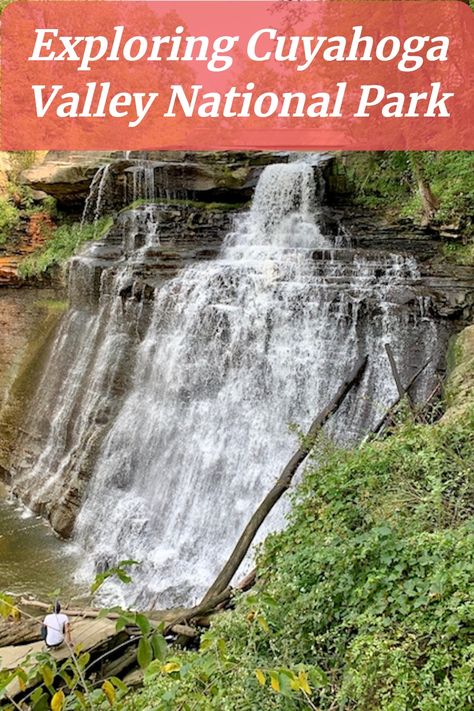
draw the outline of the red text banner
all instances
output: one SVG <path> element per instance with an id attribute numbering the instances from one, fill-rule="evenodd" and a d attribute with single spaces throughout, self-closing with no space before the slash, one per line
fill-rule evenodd
<path id="1" fill-rule="evenodd" d="M 184 149 L 191 150 L 248 149 L 445 150 L 474 149 L 473 97 L 474 15 L 464 3 L 411 1 L 335 2 L 186 1 L 182 2 L 96 2 L 18 1 L 6 8 L 1 21 L 2 98 L 2 149 L 7 150 L 46 149 L 71 150 L 105 150 Z"/>

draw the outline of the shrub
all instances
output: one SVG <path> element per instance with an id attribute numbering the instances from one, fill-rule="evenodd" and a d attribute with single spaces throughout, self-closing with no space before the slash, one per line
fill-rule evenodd
<path id="1" fill-rule="evenodd" d="M 20 219 L 20 214 L 17 208 L 13 205 L 11 201 L 3 197 L 0 197 L 0 245 L 5 243 L 9 237 L 11 232 L 18 226 Z"/>
<path id="2" fill-rule="evenodd" d="M 144 691 L 124 703 L 123 709 L 167 711 L 178 708 L 200 711 L 255 711 L 343 708 L 357 711 L 454 711 L 474 705 L 474 645 L 472 639 L 474 565 L 472 550 L 474 543 L 474 442 L 472 437 L 474 410 L 459 420 L 430 426 L 404 425 L 395 436 L 350 452 L 335 452 L 321 469 L 310 469 L 296 494 L 288 528 L 267 538 L 258 560 L 258 592 L 240 598 L 235 611 L 217 616 L 198 653 L 177 654 L 171 666 L 155 665 L 149 672 Z"/>
<path id="3" fill-rule="evenodd" d="M 415 172 L 417 168 L 439 203 L 439 207 L 434 217 L 434 224 L 454 224 L 468 237 L 474 234 L 472 219 L 474 212 L 474 155 L 470 152 L 455 151 L 439 152 L 401 152 L 382 151 L 376 152 L 355 153 L 345 158 L 347 172 L 352 184 L 356 199 L 359 203 L 371 207 L 382 207 L 389 208 L 395 206 L 401 216 L 420 220 L 422 210 Z"/>
<path id="4" fill-rule="evenodd" d="M 23 260 L 19 267 L 20 274 L 25 277 L 37 276 L 46 272 L 54 266 L 63 263 L 77 252 L 81 245 L 88 241 L 101 237 L 111 224 L 111 219 L 106 218 L 96 223 L 82 226 L 78 223 L 61 225 L 53 230 L 51 236 L 40 250 Z"/>

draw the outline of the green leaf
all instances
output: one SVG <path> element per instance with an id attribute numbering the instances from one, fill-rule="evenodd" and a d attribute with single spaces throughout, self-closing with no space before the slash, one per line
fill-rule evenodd
<path id="1" fill-rule="evenodd" d="M 41 687 L 37 687 L 31 694 L 30 698 L 33 703 L 34 704 L 38 702 L 41 697 L 44 693 L 44 691 Z"/>
<path id="2" fill-rule="evenodd" d="M 129 689 L 129 688 L 123 681 L 116 677 L 111 677 L 110 679 L 111 683 L 113 683 L 116 688 L 123 693 L 127 693 Z"/>
<path id="3" fill-rule="evenodd" d="M 147 639 L 142 637 L 139 641 L 137 652 L 137 659 L 139 664 L 142 669 L 146 669 L 152 661 L 153 657 L 153 650 L 150 641 Z"/>
<path id="4" fill-rule="evenodd" d="M 89 652 L 85 652 L 79 656 L 78 660 L 79 666 L 80 664 L 81 669 L 85 669 L 88 665 L 90 661 L 91 656 Z"/>
<path id="5" fill-rule="evenodd" d="M 261 615 L 257 617 L 257 621 L 259 625 L 263 630 L 264 632 L 269 633 L 270 629 L 266 620 L 266 619 Z"/>
<path id="6" fill-rule="evenodd" d="M 217 642 L 217 647 L 219 656 L 221 659 L 225 658 L 227 654 L 227 650 L 225 640 L 221 639 L 220 638 Z"/>
<path id="7" fill-rule="evenodd" d="M 158 660 L 153 660 L 149 665 L 144 672 L 144 678 L 147 680 L 157 676 L 162 673 L 162 663 Z"/>
<path id="8" fill-rule="evenodd" d="M 31 696 L 32 706 L 32 711 L 49 711 L 50 707 L 49 698 L 48 694 L 44 692 L 43 687 L 36 690 L 39 692 L 33 700 L 33 695 Z"/>
<path id="9" fill-rule="evenodd" d="M 281 686 L 279 676 L 277 672 L 271 671 L 270 674 L 271 683 L 271 687 L 276 693 L 280 693 Z"/>
<path id="10" fill-rule="evenodd" d="M 156 633 L 152 635 L 151 640 L 154 658 L 163 661 L 167 658 L 168 654 L 168 647 L 167 643 L 165 639 L 162 635 Z"/>
<path id="11" fill-rule="evenodd" d="M 115 574 L 119 579 L 122 583 L 128 584 L 132 582 L 132 577 L 127 573 L 123 570 L 119 569 L 115 572 Z"/>
<path id="12" fill-rule="evenodd" d="M 120 617 L 116 622 L 115 629 L 116 627 L 116 632 L 120 632 L 121 631 L 127 626 L 128 622 L 127 618 L 123 617 Z"/>
<path id="13" fill-rule="evenodd" d="M 136 613 L 135 617 L 135 621 L 136 625 L 140 628 L 141 633 L 145 636 L 149 634 L 151 630 L 151 626 L 150 622 L 146 616 L 140 613 Z"/>
<path id="14" fill-rule="evenodd" d="M 60 675 L 63 680 L 64 680 L 66 684 L 69 689 L 72 689 L 75 683 L 75 679 L 63 669 L 63 670 L 60 671 Z"/>
<path id="15" fill-rule="evenodd" d="M 305 670 L 304 672 L 303 670 L 299 672 L 298 677 L 300 689 L 304 692 L 309 695 L 311 694 L 311 689 L 309 685 L 307 676 Z"/>
<path id="16" fill-rule="evenodd" d="M 48 665 L 43 665 L 40 669 L 40 673 L 47 688 L 52 687 L 54 680 L 55 675 L 55 671 Z"/>

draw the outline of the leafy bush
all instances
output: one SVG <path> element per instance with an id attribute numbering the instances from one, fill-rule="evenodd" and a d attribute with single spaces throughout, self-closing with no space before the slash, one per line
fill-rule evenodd
<path id="1" fill-rule="evenodd" d="M 401 216 L 419 219 L 422 211 L 416 176 L 417 169 L 440 204 L 434 219 L 437 224 L 456 224 L 468 237 L 474 233 L 472 218 L 474 211 L 474 154 L 470 152 L 401 152 L 381 151 L 377 152 L 354 153 L 345 158 L 348 176 L 351 181 L 358 202 L 369 207 L 395 207 Z"/>
<path id="2" fill-rule="evenodd" d="M 37 276 L 46 272 L 53 266 L 61 264 L 74 255 L 81 245 L 88 241 L 101 237 L 111 225 L 111 219 L 105 218 L 97 223 L 81 225 L 77 223 L 71 224 L 64 224 L 54 229 L 51 236 L 40 251 L 31 255 L 23 260 L 19 267 L 20 274 L 25 277 Z"/>
<path id="3" fill-rule="evenodd" d="M 10 153 L 10 179 L 14 182 L 18 182 L 22 172 L 33 166 L 36 160 L 36 151 L 18 151 Z"/>
<path id="4" fill-rule="evenodd" d="M 348 709 L 362 711 L 454 711 L 474 706 L 474 645 L 472 637 L 474 568 L 472 553 L 474 542 L 474 410 L 459 420 L 434 426 L 404 425 L 396 435 L 383 442 L 367 444 L 354 452 L 335 452 L 321 469 L 310 470 L 296 495 L 289 528 L 266 539 L 258 561 L 258 593 L 240 597 L 235 611 L 217 617 L 199 652 L 179 654 L 165 666 L 156 664 L 149 670 L 145 690 L 122 705 L 124 709 L 251 711 L 311 709 Z"/>
<path id="5" fill-rule="evenodd" d="M 12 230 L 13 230 L 18 226 L 20 218 L 20 214 L 17 208 L 13 205 L 11 201 L 3 197 L 0 197 L 0 245 L 4 244 L 9 237 Z"/>

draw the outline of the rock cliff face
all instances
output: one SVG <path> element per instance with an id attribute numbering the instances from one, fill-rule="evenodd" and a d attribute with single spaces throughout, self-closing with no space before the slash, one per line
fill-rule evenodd
<path id="1" fill-rule="evenodd" d="M 0 287 L 0 328 L 2 336 L 0 340 L 0 472 L 8 480 L 8 464 L 11 448 L 19 433 L 19 428 L 38 382 L 41 370 L 47 357 L 49 343 L 66 304 L 59 300 L 61 295 L 50 289 L 37 289 L 33 288 L 13 289 Z"/>
<path id="2" fill-rule="evenodd" d="M 445 391 L 445 396 L 448 409 L 443 419 L 451 419 L 459 416 L 466 412 L 473 404 L 474 388 L 474 324 L 467 327 L 457 336 L 452 339 L 448 355 L 448 363 L 449 371 Z"/>
<path id="3" fill-rule="evenodd" d="M 51 153 L 42 165 L 25 173 L 27 184 L 57 197 L 61 204 L 78 213 L 85 207 L 89 219 L 115 214 L 114 223 L 108 233 L 71 261 L 69 279 L 70 312 L 61 323 L 55 348 L 59 348 L 69 331 L 77 330 L 77 340 L 55 358 L 57 373 L 43 392 L 38 367 L 22 400 L 23 412 L 28 412 L 27 398 L 32 396 L 37 385 L 35 402 L 41 403 L 42 417 L 36 422 L 27 417 L 19 424 L 17 412 L 8 415 L 10 428 L 16 427 L 16 448 L 8 463 L 4 460 L 4 469 L 13 475 L 13 488 L 22 499 L 49 518 L 56 531 L 64 537 L 70 536 L 99 452 L 129 390 L 138 350 L 147 332 L 160 286 L 188 265 L 215 259 L 225 235 L 233 229 L 235 215 L 245 207 L 266 164 L 289 161 L 290 156 L 260 153 L 212 154 L 160 153 L 148 154 L 146 162 L 140 154 L 63 154 Z M 331 281 L 351 302 L 361 263 L 371 263 L 369 279 L 386 278 L 386 264 L 390 254 L 416 256 L 418 264 L 417 274 L 386 295 L 392 307 L 410 321 L 421 308 L 420 319 L 434 324 L 438 340 L 432 377 L 444 370 L 443 356 L 448 340 L 474 317 L 474 276 L 472 268 L 452 268 L 439 260 L 439 242 L 435 234 L 401 225 L 388 225 L 355 208 L 329 179 L 331 157 L 314 167 L 318 188 L 319 224 L 333 246 L 346 247 L 335 255 L 328 249 L 314 249 L 312 258 L 316 269 L 326 276 L 329 261 L 335 265 Z M 85 361 L 75 364 L 77 384 L 71 383 L 71 407 L 60 423 L 52 418 L 59 401 L 67 410 L 68 402 L 63 402 L 70 365 L 80 352 Z M 43 491 L 33 490 L 30 474 L 38 468 L 38 477 L 49 471 L 60 472 L 54 497 L 46 485 Z M 360 321 L 382 316 L 377 298 L 356 302 Z M 406 358 L 407 372 L 415 371 L 424 355 L 422 344 L 412 340 Z M 117 343 L 116 359 L 101 359 L 111 348 L 110 338 Z M 336 294 L 333 308 L 341 308 Z"/>

